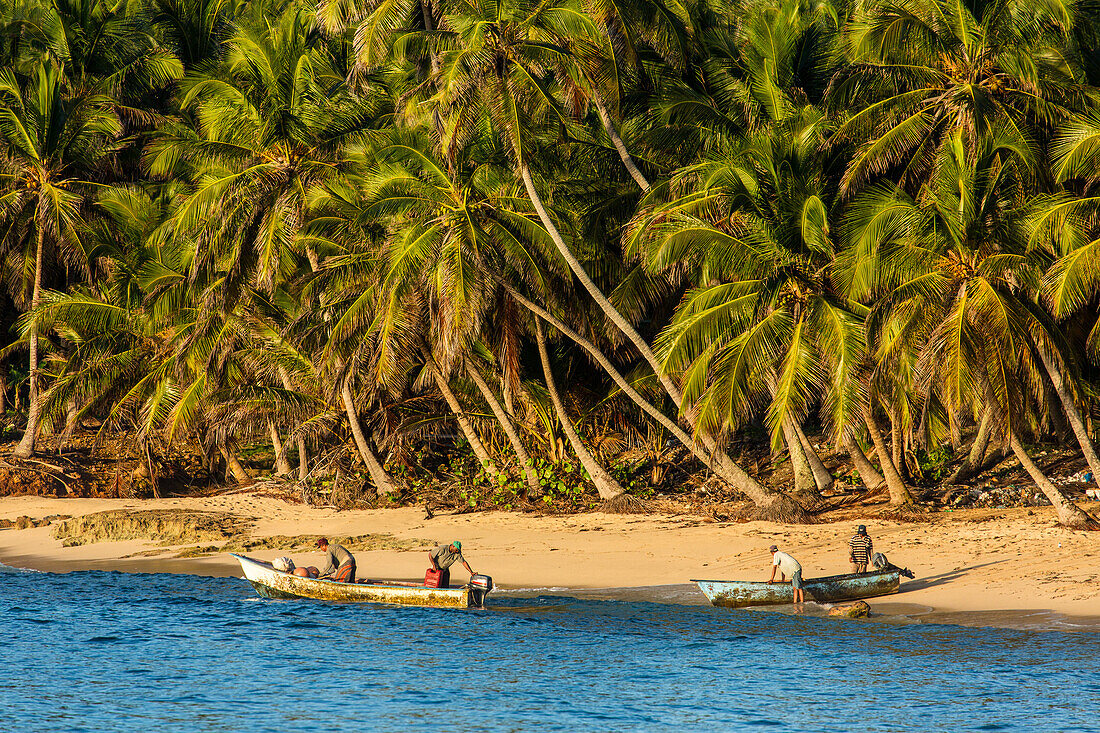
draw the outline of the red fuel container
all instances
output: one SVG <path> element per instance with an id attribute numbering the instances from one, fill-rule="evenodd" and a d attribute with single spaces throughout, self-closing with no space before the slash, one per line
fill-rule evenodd
<path id="1" fill-rule="evenodd" d="M 443 571 L 432 568 L 426 570 L 424 581 L 424 586 L 438 588 L 440 585 L 441 576 Z"/>

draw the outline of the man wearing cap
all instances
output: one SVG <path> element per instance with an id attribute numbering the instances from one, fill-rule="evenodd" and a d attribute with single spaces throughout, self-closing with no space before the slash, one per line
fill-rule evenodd
<path id="1" fill-rule="evenodd" d="M 333 581 L 348 583 L 355 583 L 356 562 L 352 554 L 344 546 L 337 544 L 330 545 L 327 538 L 321 537 L 316 542 L 316 546 L 327 553 L 326 564 L 320 573 L 321 577 L 332 576 Z"/>
<path id="2" fill-rule="evenodd" d="M 777 545 L 772 545 L 769 549 L 773 556 L 771 577 L 768 582 L 770 584 L 774 582 L 777 568 L 780 572 L 780 582 L 785 582 L 786 576 L 790 574 L 792 586 L 794 603 L 804 603 L 804 592 L 802 576 L 802 568 L 799 562 L 789 554 L 779 551 Z"/>
<path id="3" fill-rule="evenodd" d="M 461 542 L 457 540 L 447 544 L 440 544 L 428 553 L 433 568 L 442 571 L 440 579 L 440 588 L 448 588 L 450 579 L 449 568 L 457 561 L 461 561 L 471 576 L 475 574 L 461 553 Z"/>
<path id="4" fill-rule="evenodd" d="M 854 536 L 849 540 L 850 552 L 850 560 L 853 573 L 866 573 L 869 561 L 873 551 L 873 544 L 864 525 L 859 525 Z"/>

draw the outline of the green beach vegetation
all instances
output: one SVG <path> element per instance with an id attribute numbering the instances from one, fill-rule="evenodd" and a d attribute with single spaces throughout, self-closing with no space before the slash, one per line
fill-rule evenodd
<path id="1" fill-rule="evenodd" d="M 1069 527 L 1097 527 L 1029 455 L 1024 445 L 1055 437 L 1075 443 L 1100 482 L 1100 464 L 1091 437 L 1098 387 L 1093 359 L 1100 353 L 1100 6 L 1067 0 L 746 0 L 362 0 L 3 0 L 0 10 L 0 270 L 6 340 L 4 394 L 25 407 L 25 429 L 11 460 L 34 457 L 44 434 L 64 436 L 89 417 L 138 446 L 154 475 L 159 457 L 184 442 L 246 483 L 246 451 L 269 444 L 273 471 L 313 486 L 359 474 L 382 501 L 413 499 L 427 463 L 443 461 L 517 504 L 593 487 L 608 509 L 628 510 L 638 505 L 616 451 L 642 445 L 656 479 L 670 447 L 754 504 L 760 517 L 804 522 L 834 481 L 808 431 L 851 458 L 862 482 L 902 507 L 913 504 L 922 461 L 948 450 L 965 457 L 948 480 L 959 484 L 1012 453 Z M 733 452 L 731 437 L 748 430 L 791 462 L 793 484 L 769 485 Z"/>

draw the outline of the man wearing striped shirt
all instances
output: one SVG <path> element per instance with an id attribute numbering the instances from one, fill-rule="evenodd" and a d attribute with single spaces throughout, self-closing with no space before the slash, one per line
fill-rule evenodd
<path id="1" fill-rule="evenodd" d="M 864 525 L 859 525 L 855 535 L 849 540 L 850 552 L 850 560 L 853 573 L 865 573 L 873 550 L 873 544 Z"/>

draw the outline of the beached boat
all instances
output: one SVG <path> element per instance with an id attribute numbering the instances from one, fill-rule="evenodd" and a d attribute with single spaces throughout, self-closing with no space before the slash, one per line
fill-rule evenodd
<path id="1" fill-rule="evenodd" d="M 462 608 L 479 608 L 483 606 L 484 598 L 492 588 L 492 580 L 487 576 L 474 576 L 483 579 L 476 587 L 470 584 L 460 587 L 438 588 L 410 583 L 390 583 L 379 581 L 348 583 L 302 577 L 275 569 L 272 564 L 233 553 L 229 553 L 241 563 L 245 577 L 260 595 L 267 598 L 282 599 L 304 598 L 321 600 L 419 606 Z"/>
<path id="2" fill-rule="evenodd" d="M 829 602 L 860 599 L 896 593 L 900 586 L 900 569 L 856 574 L 849 574 L 807 579 L 803 582 L 806 601 Z M 727 607 L 742 607 L 758 605 L 788 604 L 793 602 L 793 590 L 790 582 L 775 582 L 702 580 L 694 580 L 713 605 Z"/>

